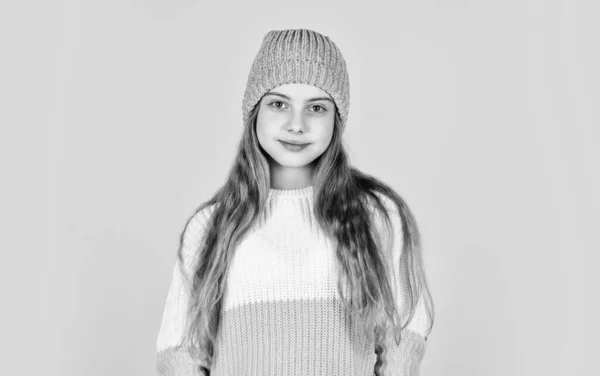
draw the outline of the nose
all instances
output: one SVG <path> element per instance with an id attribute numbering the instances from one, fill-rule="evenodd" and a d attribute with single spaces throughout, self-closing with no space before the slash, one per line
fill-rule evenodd
<path id="1" fill-rule="evenodd" d="M 302 113 L 300 112 L 298 113 L 293 113 L 292 117 L 287 125 L 287 129 L 288 133 L 293 133 L 295 134 L 304 132 L 304 121 L 302 117 Z"/>

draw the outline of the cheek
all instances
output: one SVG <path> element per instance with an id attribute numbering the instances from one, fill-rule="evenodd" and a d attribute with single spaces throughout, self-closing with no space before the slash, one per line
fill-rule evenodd
<path id="1" fill-rule="evenodd" d="M 329 144 L 332 138 L 333 132 L 333 124 L 331 123 L 325 123 L 327 124 L 322 124 L 319 129 L 320 129 L 319 135 L 318 136 L 319 142 L 325 145 Z"/>
<path id="2" fill-rule="evenodd" d="M 257 131 L 259 126 L 264 134 L 265 133 L 272 132 L 278 123 L 280 123 L 275 114 L 267 109 L 262 109 L 262 107 L 257 116 Z"/>
<path id="3" fill-rule="evenodd" d="M 265 117 L 261 110 L 257 117 L 256 126 L 256 130 L 257 136 L 260 140 L 264 140 L 266 136 L 268 133 L 268 125 L 269 123 Z"/>
<path id="4" fill-rule="evenodd" d="M 260 145 L 263 149 L 267 150 L 271 147 L 269 147 L 268 139 L 268 135 L 264 133 L 264 128 L 259 128 L 257 123 L 257 138 Z"/>
<path id="5" fill-rule="evenodd" d="M 262 148 L 266 150 L 272 150 L 275 144 L 275 140 L 279 134 L 277 131 L 276 127 L 273 126 L 273 123 L 262 121 L 261 123 L 260 119 L 257 119 L 256 130 L 257 137 L 258 141 Z"/>

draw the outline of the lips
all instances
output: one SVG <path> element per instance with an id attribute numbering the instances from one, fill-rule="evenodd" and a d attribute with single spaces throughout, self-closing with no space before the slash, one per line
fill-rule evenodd
<path id="1" fill-rule="evenodd" d="M 288 141 L 284 140 L 278 140 L 281 142 L 293 145 L 301 146 L 304 145 L 308 145 L 308 143 L 303 143 L 296 141 L 291 141 L 293 140 Z"/>

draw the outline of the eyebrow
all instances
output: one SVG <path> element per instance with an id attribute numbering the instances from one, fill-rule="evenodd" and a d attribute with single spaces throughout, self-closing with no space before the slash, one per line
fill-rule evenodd
<path id="1" fill-rule="evenodd" d="M 308 102 L 312 102 L 320 100 L 324 100 L 334 103 L 332 99 L 328 97 L 314 97 L 316 98 L 311 98 L 305 101 L 308 103 Z M 288 100 L 291 100 L 291 98 L 283 94 L 275 92 L 269 92 L 265 95 L 275 95 L 279 96 Z"/>

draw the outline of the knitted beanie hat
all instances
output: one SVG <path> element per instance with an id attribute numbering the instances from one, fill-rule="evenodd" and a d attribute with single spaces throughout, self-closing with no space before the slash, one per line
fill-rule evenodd
<path id="1" fill-rule="evenodd" d="M 311 84 L 320 88 L 329 94 L 333 98 L 341 119 L 341 130 L 345 129 L 349 108 L 349 78 L 345 61 L 340 51 L 330 38 L 314 31 L 305 29 L 270 30 L 264 37 L 260 48 L 253 62 L 248 78 L 242 104 L 243 120 L 245 124 L 253 108 L 269 90 L 282 84 L 293 83 L 302 83 Z"/>

